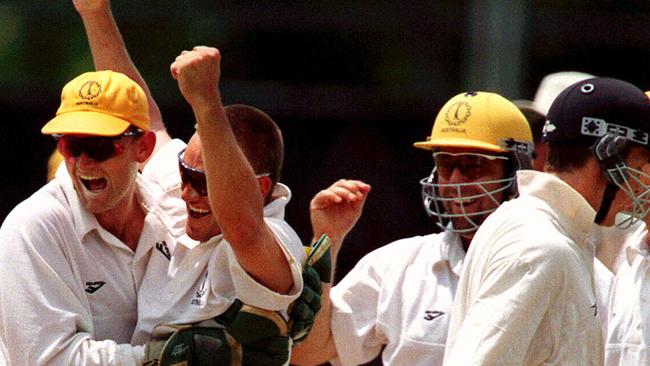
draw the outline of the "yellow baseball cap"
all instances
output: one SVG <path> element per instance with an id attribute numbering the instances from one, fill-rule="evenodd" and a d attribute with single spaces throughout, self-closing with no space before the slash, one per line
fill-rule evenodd
<path id="1" fill-rule="evenodd" d="M 473 148 L 497 152 L 507 152 L 506 143 L 512 141 L 532 144 L 532 136 L 530 127 L 524 116 L 514 104 L 498 94 L 486 92 L 466 92 L 455 96 L 444 105 L 435 119 L 431 134 L 426 141 L 416 142 L 414 146 L 422 149 L 429 150 L 440 147 L 452 147 Z"/>
<path id="2" fill-rule="evenodd" d="M 61 104 L 54 118 L 47 123 L 41 130 L 42 134 L 77 134 L 101 136 L 116 136 L 125 132 L 131 125 L 146 131 L 150 128 L 147 97 L 142 88 L 136 83 L 123 74 L 116 72 L 105 70 L 104 71 L 88 72 L 77 77 L 64 86 L 61 96 Z"/>

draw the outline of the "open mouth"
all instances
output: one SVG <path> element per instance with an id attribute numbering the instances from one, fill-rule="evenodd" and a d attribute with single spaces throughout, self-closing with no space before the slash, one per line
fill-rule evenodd
<path id="1" fill-rule="evenodd" d="M 101 177 L 87 176 L 80 176 L 80 179 L 85 188 L 90 191 L 97 191 L 101 190 L 105 188 L 107 184 L 107 180 L 106 179 Z"/>
<path id="2" fill-rule="evenodd" d="M 188 212 L 189 216 L 193 218 L 201 218 L 206 216 L 210 214 L 211 211 L 208 209 L 202 209 L 188 205 L 187 204 Z"/>

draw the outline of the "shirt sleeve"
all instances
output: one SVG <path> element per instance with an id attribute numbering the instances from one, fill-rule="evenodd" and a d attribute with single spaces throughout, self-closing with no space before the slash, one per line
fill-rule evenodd
<path id="1" fill-rule="evenodd" d="M 510 242 L 490 252 L 491 256 L 484 267 L 466 267 L 461 277 L 470 275 L 466 272 L 473 271 L 471 275 L 480 277 L 478 283 L 470 284 L 472 296 L 469 300 L 469 306 L 452 343 L 448 343 L 445 365 L 523 365 L 532 340 L 545 316 L 552 300 L 553 288 L 559 286 L 564 264 L 560 257 L 568 255 L 551 246 L 546 246 L 542 243 L 526 245 L 517 239 L 501 237 L 497 240 Z M 458 304 L 464 294 L 458 291 L 453 316 L 457 316 Z M 544 350 L 534 350 L 539 353 Z"/>
<path id="2" fill-rule="evenodd" d="M 244 270 L 238 262 L 234 253 L 229 246 L 228 255 L 230 256 L 229 267 L 237 298 L 246 304 L 270 310 L 279 311 L 287 310 L 288 306 L 299 296 L 302 290 L 302 265 L 306 256 L 301 242 L 298 236 L 288 224 L 282 220 L 269 218 L 265 218 L 266 223 L 270 227 L 274 234 L 277 242 L 283 251 L 290 266 L 294 285 L 289 294 L 281 294 L 273 291 L 264 286 L 257 281 Z"/>
<path id="3" fill-rule="evenodd" d="M 354 365 L 366 363 L 375 358 L 381 351 L 383 345 L 387 343 L 386 337 L 378 329 L 377 324 L 379 300 L 382 286 L 382 276 L 389 275 L 376 267 L 377 259 L 372 252 L 360 260 L 357 264 L 330 292 L 330 299 L 332 307 L 331 319 L 331 329 L 338 356 L 338 360 L 333 360 L 334 364 L 347 365 Z"/>
<path id="4" fill-rule="evenodd" d="M 141 365 L 144 358 L 144 348 L 114 342 L 109 340 L 97 341 L 93 339 L 92 315 L 79 278 L 70 265 L 71 255 L 58 245 L 63 239 L 62 232 L 74 230 L 70 218 L 62 211 L 31 207 L 15 209 L 7 218 L 0 229 L 0 329 L 0 342 L 8 365 Z"/>

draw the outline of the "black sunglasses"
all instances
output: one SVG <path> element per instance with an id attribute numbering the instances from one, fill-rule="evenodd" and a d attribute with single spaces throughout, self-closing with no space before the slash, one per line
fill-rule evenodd
<path id="1" fill-rule="evenodd" d="M 178 154 L 179 168 L 181 179 L 182 185 L 190 184 L 195 191 L 201 196 L 208 196 L 207 187 L 207 181 L 206 176 L 204 171 L 196 168 L 192 167 L 183 160 L 182 156 L 186 149 L 187 148 L 183 148 Z M 268 177 L 271 174 L 267 173 L 260 174 L 256 174 L 256 178 Z"/>
<path id="2" fill-rule="evenodd" d="M 66 135 L 52 135 L 57 141 L 57 149 L 62 154 L 65 159 L 73 158 L 77 158 L 83 154 L 92 159 L 98 162 L 102 162 L 111 158 L 122 154 L 124 150 L 123 146 L 116 142 L 123 137 L 141 136 L 144 132 L 139 129 L 132 129 L 118 136 L 100 137 L 82 137 Z"/>
<path id="3" fill-rule="evenodd" d="M 501 160 L 506 161 L 508 157 L 497 155 L 493 155 L 469 152 L 461 153 L 455 153 L 438 151 L 433 153 L 434 162 L 438 176 L 448 179 L 452 174 L 454 169 L 458 169 L 465 177 L 471 180 L 475 180 L 494 173 L 495 167 L 494 161 Z"/>
<path id="4" fill-rule="evenodd" d="M 186 149 L 184 148 L 178 153 L 179 168 L 181 179 L 183 185 L 190 184 L 195 191 L 201 196 L 207 196 L 207 182 L 205 172 L 202 170 L 194 168 L 190 166 L 183 160 L 182 156 Z"/>

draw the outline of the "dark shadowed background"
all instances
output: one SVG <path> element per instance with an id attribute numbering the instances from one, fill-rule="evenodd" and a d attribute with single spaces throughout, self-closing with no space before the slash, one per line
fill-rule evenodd
<path id="1" fill-rule="evenodd" d="M 268 112 L 282 128 L 287 146 L 283 181 L 291 187 L 294 195 L 286 216 L 305 242 L 311 237 L 307 204 L 313 195 L 339 178 L 360 178 L 373 186 L 364 214 L 341 252 L 338 277 L 348 271 L 364 253 L 401 237 L 430 233 L 435 230 L 421 206 L 419 179 L 429 174 L 432 162 L 428 153 L 413 148 L 412 143 L 426 138 L 437 110 L 453 95 L 468 90 L 495 91 L 511 99 L 532 98 L 542 76 L 552 72 L 572 70 L 625 79 L 646 90 L 650 89 L 650 1 L 539 0 L 413 1 L 349 0 L 289 1 L 113 0 L 113 10 L 133 59 L 152 89 L 171 134 L 186 140 L 192 132 L 192 114 L 169 75 L 168 66 L 180 51 L 199 44 L 219 47 L 222 53 L 222 91 L 225 104 L 240 103 L 252 104 Z M 75 76 L 93 68 L 82 25 L 70 1 L 34 0 L 0 0 L 0 106 L 3 118 L 1 138 L 4 173 L 0 175 L 0 218 L 44 183 L 46 161 L 55 144 L 50 138 L 39 134 L 40 127 L 56 113 L 61 87 Z"/>

